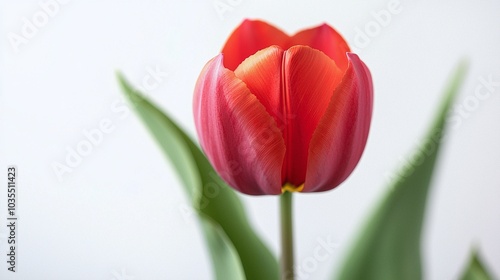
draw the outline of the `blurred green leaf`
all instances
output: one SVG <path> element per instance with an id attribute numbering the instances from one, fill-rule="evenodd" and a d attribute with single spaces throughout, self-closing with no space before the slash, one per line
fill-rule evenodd
<path id="1" fill-rule="evenodd" d="M 204 231 L 210 254 L 213 260 L 214 269 L 216 274 L 216 279 L 227 279 L 244 280 L 245 278 L 244 272 L 237 252 L 229 239 L 223 230 L 215 223 L 206 217 L 202 217 L 200 220 Z"/>
<path id="2" fill-rule="evenodd" d="M 469 265 L 464 272 L 460 279 L 463 280 L 491 280 L 493 279 L 490 275 L 486 270 L 479 257 L 476 251 L 473 251 L 471 257 Z"/>
<path id="3" fill-rule="evenodd" d="M 163 151 L 172 162 L 184 185 L 187 194 L 192 203 L 193 207 L 200 215 L 206 239 L 209 246 L 217 278 L 223 280 L 240 278 L 221 278 L 224 274 L 224 262 L 229 263 L 227 254 L 221 261 L 221 256 L 217 257 L 220 252 L 226 253 L 232 251 L 213 247 L 214 240 L 227 238 L 231 242 L 225 245 L 233 245 L 244 271 L 247 280 L 274 280 L 279 278 L 278 263 L 276 259 L 256 234 L 249 223 L 242 204 L 233 190 L 226 185 L 213 169 L 211 165 L 196 144 L 168 116 L 129 85 L 122 75 L 118 74 L 119 81 L 124 92 Z M 210 223 L 216 225 L 218 230 L 206 230 L 211 227 L 204 221 L 205 217 L 210 218 Z M 224 232 L 225 238 L 217 232 Z M 237 268 L 231 268 L 232 271 L 237 271 Z"/>
<path id="4" fill-rule="evenodd" d="M 347 280 L 413 280 L 418 280 L 422 279 L 420 244 L 422 224 L 426 205 L 427 196 L 436 161 L 444 133 L 447 115 L 466 72 L 466 64 L 462 63 L 457 69 L 448 87 L 443 101 L 433 124 L 421 144 L 408 160 L 407 164 L 396 174 L 384 198 L 371 214 L 362 228 L 354 246 L 348 254 L 344 264 L 341 268 L 338 279 Z"/>

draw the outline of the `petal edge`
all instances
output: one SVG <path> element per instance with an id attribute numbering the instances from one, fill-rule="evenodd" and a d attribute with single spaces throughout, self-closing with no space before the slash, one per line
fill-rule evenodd
<path id="1" fill-rule="evenodd" d="M 351 173 L 359 161 L 364 149 L 368 136 L 373 107 L 373 86 L 370 72 L 366 66 L 356 54 L 348 53 L 349 66 L 341 83 L 333 95 L 328 108 L 320 123 L 316 129 L 310 144 L 307 171 L 304 192 L 313 192 L 326 191 L 334 188 L 344 181 Z"/>
<path id="2" fill-rule="evenodd" d="M 273 45 L 277 45 L 285 49 L 285 45 L 290 37 L 285 33 L 279 29 L 263 21 L 257 20 L 244 20 L 233 32 L 228 39 L 223 47 L 222 52 L 224 55 L 224 65 L 230 70 L 234 71 L 241 62 L 258 51 Z"/>
<path id="3" fill-rule="evenodd" d="M 223 56 L 219 55 L 206 64 L 197 82 L 193 106 L 196 126 L 202 148 L 217 172 L 229 185 L 243 193 L 254 195 L 281 194 L 281 168 L 285 152 L 284 140 L 273 119 L 266 111 L 264 107 L 249 90 L 243 81 L 237 78 L 234 73 L 223 66 Z"/>

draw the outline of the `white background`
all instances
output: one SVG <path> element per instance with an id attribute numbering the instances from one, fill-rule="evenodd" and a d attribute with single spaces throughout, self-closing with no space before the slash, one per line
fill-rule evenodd
<path id="1" fill-rule="evenodd" d="M 16 48 L 10 41 L 13 33 L 21 36 L 25 18 L 30 21 L 43 11 L 38 1 L 1 1 L 0 7 L 0 155 L 1 179 L 6 178 L 6 165 L 15 164 L 19 169 L 18 273 L 14 274 L 6 271 L 5 179 L 0 192 L 0 279 L 212 279 L 209 257 L 195 217 L 186 214 L 185 207 L 188 203 L 176 175 L 136 115 L 113 111 L 113 106 L 125 107 L 115 77 L 115 70 L 122 70 L 134 85 L 141 86 L 153 68 L 165 73 L 147 93 L 194 136 L 194 127 L 191 105 L 193 86 L 203 65 L 218 53 L 231 31 L 245 18 L 262 18 L 290 33 L 326 22 L 340 31 L 372 71 L 375 88 L 375 107 L 370 137 L 362 160 L 350 178 L 337 189 L 326 193 L 297 195 L 295 209 L 296 257 L 299 267 L 312 255 L 319 238 L 334 240 L 339 247 L 309 275 L 309 279 L 325 279 L 333 270 L 337 271 L 343 255 L 362 222 L 386 188 L 387 178 L 416 145 L 430 123 L 449 75 L 460 59 L 467 57 L 471 67 L 457 103 L 465 105 L 461 124 L 449 132 L 430 196 L 423 237 L 425 279 L 456 279 L 467 261 L 470 250 L 477 246 L 491 271 L 500 278 L 500 87 L 494 87 L 487 99 L 479 100 L 473 95 L 482 77 L 500 81 L 500 1 L 400 1 L 401 10 L 382 26 L 376 23 L 374 14 L 386 9 L 389 1 L 295 1 L 233 0 L 231 10 L 218 14 L 212 1 L 70 1 L 60 7 L 37 32 Z M 278 234 L 277 197 L 242 197 L 257 230 L 274 251 L 278 252 Z M 64 164 L 69 149 L 74 149 L 86 139 L 82 131 L 96 129 L 108 118 L 113 128 L 70 173 L 65 173 L 60 181 L 53 170 L 54 162 Z M 373 28 L 366 44 L 360 44 L 357 34 L 367 26 Z"/>

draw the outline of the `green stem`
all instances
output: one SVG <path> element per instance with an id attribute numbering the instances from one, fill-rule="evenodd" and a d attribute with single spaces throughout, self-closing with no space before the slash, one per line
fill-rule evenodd
<path id="1" fill-rule="evenodd" d="M 293 233 L 292 210 L 292 192 L 285 191 L 280 197 L 281 221 L 281 280 L 294 280 L 294 270 L 293 272 L 294 265 L 293 242 Z"/>

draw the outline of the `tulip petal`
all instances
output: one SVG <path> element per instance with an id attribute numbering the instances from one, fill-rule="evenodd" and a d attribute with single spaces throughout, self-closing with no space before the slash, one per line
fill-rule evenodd
<path id="1" fill-rule="evenodd" d="M 244 20 L 242 24 L 235 29 L 228 39 L 221 52 L 224 54 L 224 66 L 228 69 L 234 71 L 240 63 L 244 61 L 248 57 L 254 54 L 258 51 L 273 45 L 278 45 L 285 49 L 285 43 L 289 40 L 289 36 L 277 28 L 265 22 L 256 20 Z"/>
<path id="2" fill-rule="evenodd" d="M 247 86 L 230 71 L 223 66 L 223 56 L 219 55 L 208 63 L 203 70 L 198 80 L 195 90 L 194 112 L 196 125 L 201 145 L 215 169 L 228 184 L 241 192 L 254 195 L 281 194 L 281 171 L 285 150 L 284 140 L 273 119 L 266 111 L 264 107 L 250 91 Z"/>
<path id="3" fill-rule="evenodd" d="M 319 123 L 327 108 L 335 89 L 341 83 L 342 73 L 333 60 L 320 51 L 311 48 L 307 46 L 293 46 L 285 52 L 283 58 L 282 80 L 283 110 L 282 115 L 285 121 L 284 137 L 287 149 L 283 169 L 284 181 L 300 187 L 305 181 L 309 145 L 315 129 Z"/>
<path id="4" fill-rule="evenodd" d="M 314 192 L 330 190 L 344 181 L 351 173 L 361 157 L 367 140 L 372 113 L 373 103 L 373 87 L 370 72 L 356 54 L 348 53 L 349 66 L 341 83 L 334 93 L 326 111 L 314 134 L 309 147 L 309 153 L 304 192 Z"/>
<path id="5" fill-rule="evenodd" d="M 283 106 L 283 98 L 281 90 L 282 68 L 282 63 L 284 50 L 277 46 L 271 46 L 256 53 L 245 60 L 238 66 L 234 72 L 237 77 L 242 80 L 274 119 L 278 128 L 283 129 L 285 120 L 282 115 Z"/>
<path id="6" fill-rule="evenodd" d="M 288 48 L 294 45 L 306 45 L 323 52 L 336 62 L 337 66 L 344 72 L 348 66 L 348 61 L 346 55 L 350 50 L 348 45 L 341 35 L 335 30 L 327 24 L 323 24 L 319 26 L 299 32 L 293 36 L 288 44 Z"/>

